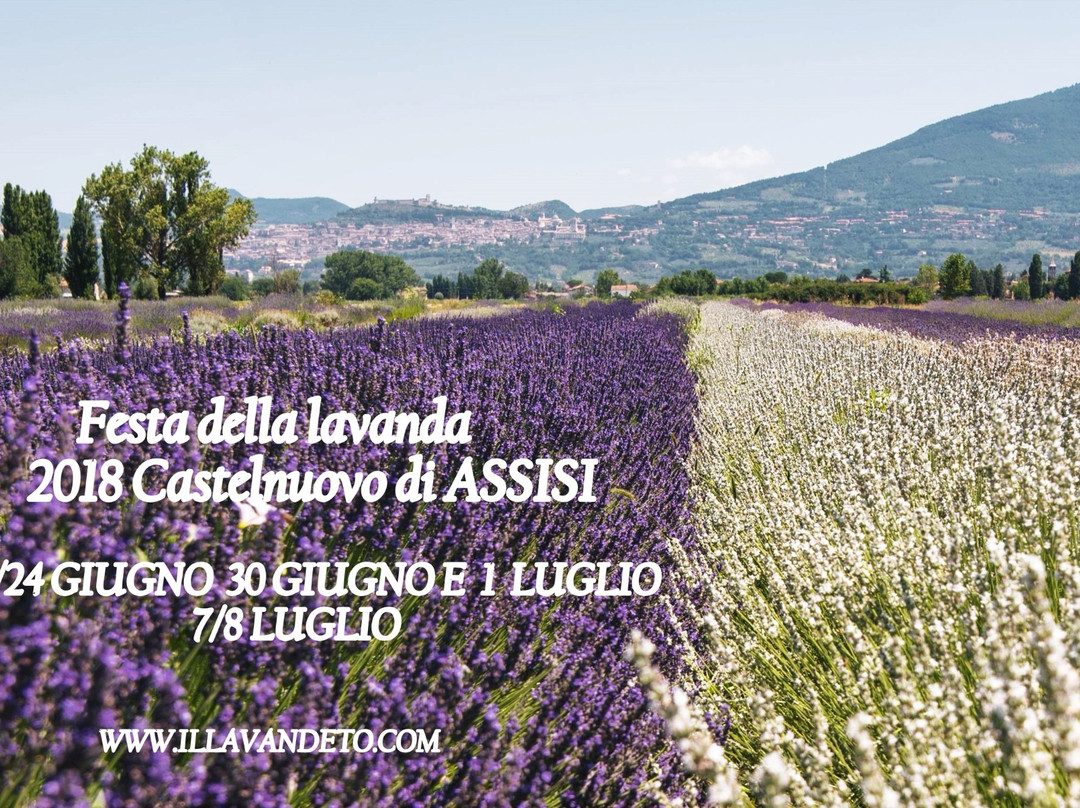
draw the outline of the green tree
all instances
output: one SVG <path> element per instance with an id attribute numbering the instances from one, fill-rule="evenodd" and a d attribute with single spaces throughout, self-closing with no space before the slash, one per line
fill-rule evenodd
<path id="1" fill-rule="evenodd" d="M 67 241 L 67 248 L 64 265 L 64 275 L 73 298 L 92 298 L 95 284 L 98 278 L 98 246 L 90 209 L 85 197 L 80 195 L 76 203 L 72 222 Z"/>
<path id="2" fill-rule="evenodd" d="M 1013 289 L 1015 300 L 1030 300 L 1031 297 L 1028 278 L 1026 274 L 1023 274 Z"/>
<path id="3" fill-rule="evenodd" d="M 526 295 L 529 291 L 529 283 L 527 279 L 524 275 L 511 271 L 507 271 L 502 276 L 497 283 L 498 289 L 499 297 L 509 299 L 518 299 Z"/>
<path id="4" fill-rule="evenodd" d="M 878 276 L 878 280 L 883 283 L 890 282 L 892 279 L 891 273 L 889 272 L 887 264 L 881 268 Z"/>
<path id="5" fill-rule="evenodd" d="M 926 303 L 929 297 L 928 293 L 924 289 L 917 287 L 911 287 L 906 290 L 906 294 L 904 300 L 907 304 L 914 305 L 920 305 Z"/>
<path id="6" fill-rule="evenodd" d="M 251 290 L 254 295 L 262 297 L 270 294 L 272 290 L 272 283 L 270 278 L 265 277 L 260 277 L 255 279 L 251 284 Z"/>
<path id="7" fill-rule="evenodd" d="M 999 299 L 1003 298 L 1006 286 L 1005 283 L 1003 264 L 999 263 L 994 267 L 992 274 L 989 292 L 991 297 L 995 299 Z"/>
<path id="8" fill-rule="evenodd" d="M 974 297 L 989 295 L 988 285 L 983 271 L 977 268 L 973 262 L 969 262 L 969 294 Z"/>
<path id="9" fill-rule="evenodd" d="M 482 261 L 473 271 L 474 285 L 472 298 L 481 299 L 496 299 L 500 297 L 498 285 L 506 266 L 500 261 L 494 258 L 489 258 Z"/>
<path id="10" fill-rule="evenodd" d="M 616 270 L 610 269 L 604 269 L 598 273 L 594 285 L 597 297 L 606 298 L 611 296 L 611 287 L 622 283 L 621 279 Z"/>
<path id="11" fill-rule="evenodd" d="M 299 294 L 301 290 L 300 277 L 301 275 L 299 270 L 284 270 L 273 274 L 270 278 L 271 284 L 270 289 L 272 294 L 283 294 L 290 295 Z"/>
<path id="12" fill-rule="evenodd" d="M 697 282 L 699 295 L 710 295 L 714 294 L 716 290 L 717 280 L 716 275 L 707 269 L 701 268 L 694 272 Z"/>
<path id="13" fill-rule="evenodd" d="M 3 190 L 3 201 L 0 207 L 0 229 L 4 238 L 12 238 L 19 235 L 20 223 L 20 209 L 21 194 L 24 193 L 20 187 L 6 183 Z"/>
<path id="14" fill-rule="evenodd" d="M 1071 260 L 1069 276 L 1068 277 L 1068 289 L 1069 299 L 1074 300 L 1080 299 L 1080 251 L 1078 251 Z"/>
<path id="15" fill-rule="evenodd" d="M 132 297 L 137 300 L 155 300 L 159 298 L 159 288 L 157 279 L 149 274 L 138 277 L 131 289 Z"/>
<path id="16" fill-rule="evenodd" d="M 230 201 L 227 190 L 210 183 L 209 163 L 195 152 L 178 155 L 146 145 L 131 161 L 129 170 L 116 162 L 86 181 L 83 192 L 101 220 L 102 252 L 107 293 L 114 296 L 119 282 L 131 283 L 142 275 L 154 278 L 161 297 L 168 288 L 183 284 L 191 295 L 213 294 L 224 279 L 223 251 L 236 245 L 247 234 L 256 217 L 254 205 L 244 198 Z"/>
<path id="17" fill-rule="evenodd" d="M 0 299 L 9 297 L 24 296 L 28 294 L 27 289 L 34 290 L 37 285 L 25 256 L 22 244 L 18 238 L 6 238 L 0 241 Z"/>
<path id="18" fill-rule="evenodd" d="M 16 294 L 29 296 L 46 295 L 58 282 L 63 268 L 58 215 L 52 205 L 51 197 L 45 191 L 29 192 L 9 183 L 4 186 L 2 207 L 0 219 L 4 240 L 18 240 L 21 245 L 21 258 L 19 262 L 19 288 Z"/>
<path id="19" fill-rule="evenodd" d="M 952 299 L 966 293 L 970 287 L 970 263 L 963 254 L 957 253 L 949 256 L 943 264 L 939 273 L 940 292 L 943 298 Z"/>
<path id="20" fill-rule="evenodd" d="M 463 272 L 459 272 L 456 285 L 459 299 L 470 299 L 473 297 L 474 287 L 473 277 L 471 273 L 469 274 Z"/>
<path id="21" fill-rule="evenodd" d="M 363 301 L 380 299 L 383 295 L 383 290 L 379 283 L 368 278 L 362 277 L 358 277 L 353 281 L 348 290 L 345 299 L 357 301 Z"/>
<path id="22" fill-rule="evenodd" d="M 440 273 L 434 276 L 432 280 L 426 284 L 428 297 L 432 299 L 436 299 L 436 295 L 442 295 L 442 298 L 451 298 L 458 297 L 458 291 L 456 282 Z"/>
<path id="23" fill-rule="evenodd" d="M 245 278 L 234 275 L 230 275 L 226 279 L 218 288 L 218 293 L 233 301 L 240 301 L 247 300 L 251 294 L 250 285 Z"/>
<path id="24" fill-rule="evenodd" d="M 138 265 L 129 256 L 114 246 L 114 241 L 108 228 L 102 227 L 100 231 L 100 235 L 102 262 L 102 270 L 105 294 L 110 298 L 115 298 L 118 293 L 119 283 L 126 283 L 130 286 L 138 275 Z"/>
<path id="25" fill-rule="evenodd" d="M 939 276 L 937 267 L 932 264 L 923 264 L 918 270 L 914 285 L 925 290 L 932 295 L 937 289 L 939 284 Z"/>
<path id="26" fill-rule="evenodd" d="M 685 270 L 674 276 L 663 278 L 658 283 L 656 289 L 661 294 L 673 293 L 678 295 L 693 296 L 711 295 L 717 292 L 717 283 L 715 275 L 707 269 L 699 269 L 695 271 Z M 747 282 L 744 288 L 746 292 L 755 291 L 765 292 L 768 288 L 768 283 L 763 276 L 752 281 Z M 723 289 L 726 294 L 738 294 L 728 286 Z"/>
<path id="27" fill-rule="evenodd" d="M 1057 276 L 1056 277 L 1053 286 L 1053 292 L 1056 299 L 1063 300 L 1069 300 L 1068 279 L 1067 274 L 1062 274 Z"/>
<path id="28" fill-rule="evenodd" d="M 1042 266 L 1041 255 L 1037 253 L 1033 255 L 1028 271 L 1028 286 L 1031 299 L 1040 299 L 1046 296 L 1045 282 L 1045 278 Z"/>
<path id="29" fill-rule="evenodd" d="M 366 278 L 379 286 L 378 298 L 388 298 L 400 292 L 408 286 L 420 284 L 420 280 L 413 269 L 400 257 L 383 255 L 366 251 L 355 251 L 345 250 L 334 253 L 325 259 L 326 268 L 321 279 L 322 288 L 326 289 L 343 298 L 348 298 L 353 284 L 357 279 Z"/>

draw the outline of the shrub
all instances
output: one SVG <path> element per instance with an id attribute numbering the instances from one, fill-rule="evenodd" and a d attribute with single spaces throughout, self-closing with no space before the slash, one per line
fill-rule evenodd
<path id="1" fill-rule="evenodd" d="M 237 276 L 230 276 L 221 284 L 218 290 L 220 294 L 234 301 L 240 301 L 247 300 L 251 293 L 251 286 L 247 281 Z"/>
<path id="2" fill-rule="evenodd" d="M 157 300 L 159 297 L 159 288 L 157 280 L 151 276 L 143 275 L 136 281 L 132 290 L 132 296 L 138 300 Z"/>
<path id="3" fill-rule="evenodd" d="M 346 295 L 347 300 L 359 301 L 376 300 L 382 297 L 382 286 L 378 283 L 368 278 L 361 277 L 354 280 L 348 288 Z"/>

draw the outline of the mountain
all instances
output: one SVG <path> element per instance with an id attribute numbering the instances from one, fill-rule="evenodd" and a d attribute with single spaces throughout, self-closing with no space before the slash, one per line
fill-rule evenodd
<path id="1" fill-rule="evenodd" d="M 394 200 L 379 199 L 358 207 L 339 212 L 337 220 L 344 223 L 349 223 L 361 226 L 366 224 L 379 225 L 403 224 L 412 222 L 431 223 L 454 217 L 466 218 L 499 219 L 513 218 L 509 212 L 477 207 L 445 205 L 427 198 Z"/>
<path id="2" fill-rule="evenodd" d="M 255 207 L 259 221 L 269 224 L 309 224 L 328 220 L 340 213 L 349 210 L 349 206 L 334 199 L 323 197 L 309 197 L 305 198 L 250 198 Z M 229 188 L 230 198 L 247 198 L 238 191 Z"/>
<path id="3" fill-rule="evenodd" d="M 496 257 L 533 280 L 590 279 L 602 268 L 616 268 L 628 282 L 654 282 L 659 276 L 704 267 L 721 277 L 750 276 L 777 269 L 815 276 L 852 275 L 887 265 L 894 275 L 912 275 L 924 262 L 940 265 L 949 254 L 961 251 L 983 268 L 1002 263 L 1009 274 L 1025 270 L 1034 251 L 1064 267 L 1080 246 L 1080 84 L 1026 99 L 1004 103 L 935 123 L 875 149 L 810 170 L 647 206 L 608 207 L 578 212 L 556 199 L 502 211 L 442 204 L 430 199 L 382 200 L 344 211 L 338 202 L 337 226 L 310 224 L 311 238 L 301 239 L 306 253 L 288 257 L 317 261 L 341 244 L 342 232 L 378 224 L 381 232 L 354 235 L 350 246 L 401 254 L 423 274 L 452 273 L 475 266 L 481 258 Z M 245 259 L 256 265 L 277 248 L 268 235 L 265 246 L 252 239 Z M 255 200 L 266 221 L 265 202 L 296 204 L 313 200 Z M 563 223 L 538 223 L 539 214 L 559 217 Z M 319 209 L 303 221 L 331 218 Z"/>
<path id="4" fill-rule="evenodd" d="M 534 219 L 542 214 L 549 217 L 556 216 L 564 220 L 568 220 L 580 215 L 574 209 L 561 200 L 549 200 L 540 202 L 518 206 L 507 212 L 511 215 Z"/>
<path id="5" fill-rule="evenodd" d="M 310 197 L 306 198 L 250 198 L 254 205 L 260 222 L 267 224 L 311 224 L 329 220 L 338 214 L 350 210 L 349 206 L 334 199 L 323 197 Z M 72 213 L 58 212 L 60 230 L 67 230 L 71 227 Z M 230 199 L 248 198 L 235 189 L 228 189 Z"/>
<path id="6" fill-rule="evenodd" d="M 1000 104 L 929 125 L 884 146 L 815 169 L 670 201 L 629 215 L 627 225 L 660 229 L 650 240 L 654 260 L 666 271 L 700 264 L 722 275 L 752 274 L 763 269 L 781 269 L 817 275 L 857 272 L 861 268 L 888 265 L 894 273 L 911 274 L 924 262 L 939 264 L 952 252 L 963 252 L 983 267 L 1003 263 L 1008 272 L 1023 271 L 1035 251 L 1057 258 L 1059 264 L 1080 247 L 1080 84 L 1026 99 Z"/>
<path id="7" fill-rule="evenodd" d="M 458 206 L 443 204 L 429 198 L 395 200 L 381 199 L 339 214 L 339 220 L 356 224 L 389 225 L 413 222 L 434 223 L 448 218 L 501 220 L 521 218 L 536 219 L 542 215 L 568 220 L 580 215 L 562 200 L 551 200 L 523 205 L 505 211 L 480 207 Z"/>
<path id="8" fill-rule="evenodd" d="M 603 216 L 611 215 L 620 216 L 633 216 L 644 212 L 648 209 L 647 206 L 637 205 L 629 205 L 625 206 L 616 206 L 582 210 L 579 215 L 584 219 L 589 220 L 599 219 Z"/>
<path id="9" fill-rule="evenodd" d="M 906 208 L 944 205 L 969 208 L 1021 210 L 1037 207 L 1060 213 L 1080 211 L 1080 84 L 1023 100 L 1008 102 L 938 122 L 881 147 L 808 171 L 753 183 L 725 191 L 697 195 L 665 204 L 665 209 L 676 210 L 724 199 L 787 201 L 809 205 L 860 204 L 870 208 Z"/>

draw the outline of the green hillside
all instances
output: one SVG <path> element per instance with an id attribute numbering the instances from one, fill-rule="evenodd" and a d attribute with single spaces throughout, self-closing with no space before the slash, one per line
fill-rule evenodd
<path id="1" fill-rule="evenodd" d="M 562 200 L 550 200 L 519 206 L 507 211 L 476 207 L 446 205 L 426 200 L 380 200 L 341 213 L 338 219 L 359 225 L 370 224 L 377 225 L 400 224 L 410 222 L 434 223 L 442 218 L 453 217 L 476 219 L 507 219 L 523 217 L 535 220 L 539 215 L 556 216 L 566 220 L 580 215 Z"/>
<path id="2" fill-rule="evenodd" d="M 340 212 L 342 205 L 332 212 L 320 210 L 301 220 L 267 212 L 266 202 L 289 203 L 290 216 L 313 200 L 255 200 L 264 221 L 313 221 L 337 214 L 337 222 L 394 226 L 416 222 L 549 216 L 584 218 L 588 228 L 585 240 L 530 239 L 493 245 L 464 243 L 439 248 L 402 236 L 395 248 L 426 272 L 454 272 L 474 266 L 483 257 L 497 257 L 531 279 L 590 278 L 603 267 L 615 267 L 626 281 L 646 282 L 687 269 L 707 268 L 721 277 L 754 276 L 773 269 L 829 278 L 887 266 L 894 275 L 912 275 L 927 261 L 938 265 L 951 253 L 963 252 L 985 268 L 1001 262 L 1011 274 L 1025 270 L 1034 252 L 1063 264 L 1080 248 L 1080 84 L 1027 99 L 1004 103 L 932 124 L 879 148 L 811 170 L 653 205 L 600 208 L 578 212 L 556 199 L 503 211 L 440 204 L 431 200 L 382 200 Z"/>
<path id="3" fill-rule="evenodd" d="M 665 204 L 674 210 L 722 199 L 777 201 L 820 205 L 852 204 L 875 208 L 912 208 L 941 205 L 987 209 L 1028 210 L 1038 207 L 1059 213 L 1080 211 L 1080 84 L 1027 99 L 1004 103 L 929 125 L 906 137 L 870 151 L 805 172 L 753 183 L 730 190 L 697 195 Z"/>
<path id="4" fill-rule="evenodd" d="M 442 217 L 453 217 L 495 219 L 510 218 L 511 214 L 507 212 L 475 207 L 443 205 L 435 202 L 381 200 L 341 212 L 338 217 L 340 221 L 350 222 L 357 225 L 370 224 L 374 225 L 401 224 L 411 222 L 435 223 Z"/>
<path id="5" fill-rule="evenodd" d="M 323 197 L 293 198 L 258 198 L 251 198 L 260 221 L 270 224 L 308 224 L 328 220 L 340 213 L 349 210 L 349 206 L 334 199 Z M 237 190 L 229 189 L 230 198 L 243 197 Z"/>
<path id="6" fill-rule="evenodd" d="M 562 200 L 548 200 L 546 201 L 523 205 L 512 209 L 507 213 L 535 220 L 539 215 L 556 216 L 565 220 L 578 216 L 577 212 Z"/>

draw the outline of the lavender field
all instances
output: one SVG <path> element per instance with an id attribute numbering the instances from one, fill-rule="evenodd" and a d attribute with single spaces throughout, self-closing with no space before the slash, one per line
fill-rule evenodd
<path id="1" fill-rule="evenodd" d="M 379 643 L 192 643 L 192 608 L 223 597 L 122 599 L 0 596 L 0 806 L 692 806 L 1072 806 L 1080 804 L 1080 347 L 1062 327 L 990 321 L 953 312 L 666 301 L 645 307 L 624 303 L 478 317 L 425 318 L 356 328 L 264 328 L 135 340 L 125 324 L 99 346 L 71 341 L 0 358 L 0 540 L 7 558 L 54 567 L 62 560 L 210 560 L 215 566 L 271 560 L 525 562 L 566 559 L 660 564 L 664 584 L 651 598 L 486 597 L 476 584 L 462 597 L 364 598 L 401 609 L 407 623 L 399 638 Z M 423 411 L 436 396 L 475 414 L 471 444 L 433 447 L 439 466 L 453 467 L 465 457 L 597 457 L 596 502 L 316 503 L 270 511 L 264 520 L 225 503 L 29 503 L 31 457 L 117 458 L 129 471 L 154 452 L 179 466 L 248 468 L 251 447 L 88 446 L 74 443 L 77 401 L 100 397 L 130 411 L 164 405 L 204 410 L 216 394 L 238 409 L 245 396 L 265 395 L 298 412 L 317 393 L 334 409 Z M 439 753 L 316 755 L 103 753 L 96 730 L 105 727 L 433 727 L 444 733 Z M 287 468 L 407 469 L 408 446 L 264 446 L 269 463 Z M 242 603 L 247 609 L 276 602 L 262 594 Z"/>
<path id="2" fill-rule="evenodd" d="M 380 315 L 386 319 L 408 319 L 429 308 L 434 313 L 452 314 L 459 309 L 468 310 L 468 306 L 457 301 L 424 304 L 418 301 L 377 301 L 359 302 L 331 300 L 314 295 L 271 294 L 254 300 L 235 302 L 219 296 L 198 299 L 172 298 L 164 300 L 130 300 L 128 331 L 130 338 L 144 341 L 180 335 L 184 327 L 183 316 L 187 315 L 189 329 L 197 336 L 221 333 L 226 331 L 249 332 L 268 325 L 319 330 L 336 327 L 374 324 Z M 74 340 L 95 344 L 111 339 L 115 330 L 115 307 L 105 302 L 67 299 L 0 300 L 0 352 L 15 348 L 26 351 L 30 332 L 37 332 L 45 349 Z"/>
<path id="3" fill-rule="evenodd" d="M 146 806 L 637 805 L 658 789 L 696 802 L 680 768 L 679 754 L 622 656 L 633 626 L 648 632 L 658 647 L 656 658 L 672 676 L 687 671 L 682 643 L 696 639 L 675 630 L 706 597 L 699 582 L 680 578 L 667 546 L 692 546 L 686 463 L 692 438 L 696 391 L 682 357 L 685 339 L 681 321 L 669 315 L 642 316 L 634 305 L 615 305 L 473 320 L 426 320 L 320 332 L 269 328 L 251 333 L 132 343 L 125 332 L 104 349 L 70 345 L 0 359 L 0 411 L 4 412 L 0 470 L 0 542 L 8 559 L 54 567 L 61 560 L 208 560 L 222 570 L 235 560 L 409 560 L 511 563 L 536 560 L 655 561 L 668 573 L 656 598 L 481 598 L 478 586 L 461 598 L 416 598 L 399 603 L 407 623 L 396 641 L 368 644 L 192 643 L 192 603 L 182 598 L 0 597 L 0 806 Z M 425 407 L 444 394 L 451 409 L 474 412 L 472 444 L 437 446 L 441 463 L 464 457 L 597 457 L 596 503 L 402 504 L 391 498 L 373 504 L 332 502 L 272 511 L 264 524 L 242 528 L 239 509 L 227 504 L 28 502 L 30 457 L 115 457 L 130 469 L 152 451 L 179 465 L 243 467 L 251 447 L 172 447 L 76 445 L 71 414 L 80 399 L 102 398 L 129 412 L 160 405 L 208 410 L 210 397 L 223 394 L 233 407 L 250 395 L 271 395 L 279 407 L 300 409 L 310 394 L 355 412 Z M 98 727 L 427 727 L 443 731 L 440 754 L 294 756 L 102 754 Z M 393 478 L 405 471 L 408 446 L 264 446 L 269 463 L 286 468 L 388 468 Z M 709 725 L 722 738 L 726 713 L 718 709 Z"/>
<path id="4" fill-rule="evenodd" d="M 919 313 L 796 306 L 757 308 L 707 303 L 688 353 L 699 378 L 700 407 L 692 470 L 698 544 L 679 562 L 687 575 L 707 582 L 712 603 L 698 621 L 709 628 L 688 691 L 661 709 L 674 733 L 697 751 L 690 763 L 709 782 L 712 802 L 725 805 L 1006 806 L 1072 806 L 1080 804 L 1080 431 L 1080 351 L 1076 342 L 1037 335 L 979 336 L 956 314 L 929 326 Z M 733 723 L 721 756 L 694 717 L 728 705 Z"/>
<path id="5" fill-rule="evenodd" d="M 759 304 L 737 299 L 736 304 L 748 308 L 787 311 L 818 315 L 854 324 L 890 331 L 902 331 L 918 337 L 952 343 L 960 343 L 970 339 L 997 337 L 1019 340 L 1026 338 L 1040 338 L 1056 340 L 1080 340 L 1080 329 L 1066 323 L 1074 307 L 1062 303 L 1065 322 L 1061 316 L 1053 316 L 1054 309 L 1042 304 L 1020 304 L 1010 301 L 1007 305 L 988 303 L 963 304 L 956 301 L 939 301 L 920 308 L 844 306 L 826 303 Z"/>

